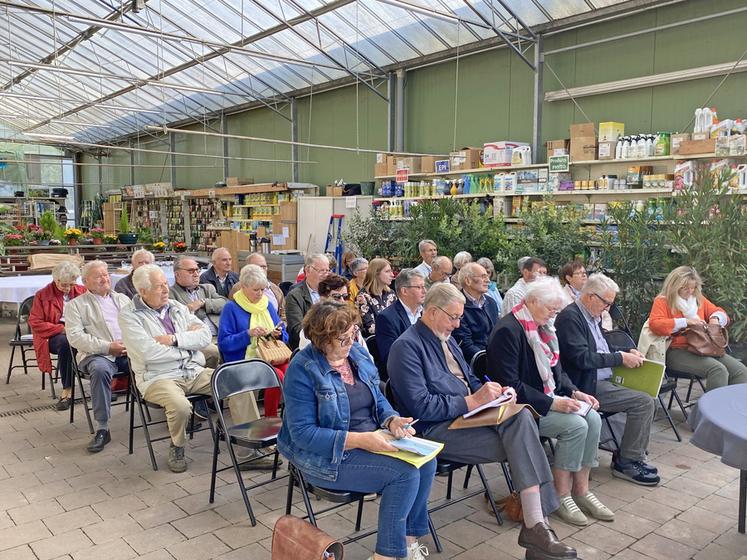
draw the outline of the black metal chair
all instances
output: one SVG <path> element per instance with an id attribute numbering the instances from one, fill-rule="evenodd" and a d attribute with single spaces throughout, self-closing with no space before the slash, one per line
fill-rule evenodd
<path id="1" fill-rule="evenodd" d="M 379 376 L 382 382 L 386 382 L 388 378 L 386 363 L 382 361 L 378 348 L 375 335 L 370 335 L 364 339 L 369 353 L 372 357 L 375 365 L 379 373 Z"/>
<path id="2" fill-rule="evenodd" d="M 230 469 L 234 470 L 252 526 L 256 526 L 256 520 L 248 496 L 248 491 L 284 477 L 276 477 L 279 463 L 279 453 L 276 449 L 268 453 L 257 455 L 247 460 L 239 461 L 233 446 L 254 450 L 265 450 L 276 444 L 282 421 L 279 417 L 266 417 L 242 424 L 229 424 L 225 417 L 222 406 L 216 406 L 218 417 L 218 423 L 214 432 L 214 442 L 209 503 L 214 503 L 216 479 L 217 473 Z M 265 389 L 278 388 L 283 389 L 274 367 L 259 358 L 221 364 L 214 372 L 211 380 L 212 394 L 216 404 L 221 403 L 226 399 Z M 239 466 L 271 455 L 275 455 L 271 478 L 246 486 Z M 231 465 L 219 469 L 217 465 L 220 440 L 226 441 L 231 461 Z"/>
<path id="3" fill-rule="evenodd" d="M 277 285 L 281 290 L 284 296 L 288 296 L 287 295 L 291 288 L 293 284 L 292 282 L 286 281 L 285 282 L 281 282 Z"/>
<path id="4" fill-rule="evenodd" d="M 158 471 L 158 466 L 152 444 L 159 441 L 170 440 L 171 436 L 167 432 L 166 436 L 151 437 L 149 427 L 166 424 L 168 420 L 152 420 L 149 409 L 160 410 L 164 409 L 159 405 L 145 400 L 137 386 L 136 379 L 130 359 L 128 363 L 130 371 L 129 378 L 129 385 L 132 402 L 130 407 L 128 452 L 133 455 L 134 447 L 134 431 L 142 427 L 153 470 Z M 190 439 L 193 439 L 195 432 L 209 430 L 213 435 L 214 429 L 210 413 L 206 417 L 208 428 L 195 429 L 195 416 L 194 407 L 197 402 L 204 401 L 206 405 L 208 400 L 212 398 L 210 395 L 194 394 L 185 395 L 192 405 L 193 410 L 191 416 L 188 431 Z M 135 425 L 135 408 L 139 409 L 140 425 Z"/>
<path id="5" fill-rule="evenodd" d="M 27 375 L 29 366 L 36 365 L 36 361 L 33 346 L 33 336 L 28 321 L 29 316 L 34 299 L 34 296 L 30 296 L 23 301 L 19 306 L 15 329 L 13 338 L 9 342 L 11 349 L 11 355 L 7 371 L 6 384 L 9 384 L 13 370 L 22 368 Z M 20 350 L 22 363 L 19 366 L 14 364 L 16 349 Z M 31 354 L 31 357 L 27 357 L 27 352 Z"/>

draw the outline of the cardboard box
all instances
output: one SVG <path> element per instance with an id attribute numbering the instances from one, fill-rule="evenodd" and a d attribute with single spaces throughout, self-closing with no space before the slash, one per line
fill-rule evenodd
<path id="1" fill-rule="evenodd" d="M 529 144 L 524 142 L 508 141 L 497 141 L 493 142 L 484 143 L 482 160 L 485 167 L 491 168 L 502 167 L 507 167 L 512 165 L 512 158 L 513 150 L 521 146 L 528 146 Z"/>
<path id="2" fill-rule="evenodd" d="M 600 122 L 599 125 L 599 135 L 598 133 L 599 142 L 607 142 L 616 141 L 619 137 L 624 135 L 624 123 L 614 122 Z"/>
<path id="3" fill-rule="evenodd" d="M 339 187 L 331 185 L 327 185 L 329 186 L 326 186 L 326 196 L 328 196 L 341 197 L 342 195 L 343 187 Z"/>
<path id="4" fill-rule="evenodd" d="M 469 147 L 465 147 L 458 151 L 451 152 L 449 158 L 451 171 L 455 171 L 475 169 L 479 168 L 482 160 L 482 149 Z"/>
<path id="5" fill-rule="evenodd" d="M 547 155 L 548 157 L 556 155 L 568 155 L 570 148 L 570 139 L 560 139 L 558 140 L 552 140 L 547 142 Z"/>
<path id="6" fill-rule="evenodd" d="M 577 161 L 584 161 L 595 160 L 597 155 L 597 144 L 595 136 L 590 136 L 588 137 L 572 137 L 570 145 L 570 158 L 572 162 Z"/>
<path id="7" fill-rule="evenodd" d="M 274 250 L 282 250 L 295 249 L 297 244 L 297 225 L 294 223 L 285 223 L 281 220 L 279 215 L 274 215 L 272 222 L 272 232 L 270 236 L 271 244 L 271 248 Z"/>
<path id="8" fill-rule="evenodd" d="M 670 140 L 670 154 L 674 155 L 679 153 L 680 146 L 683 141 L 687 141 L 691 139 L 690 133 L 677 133 L 671 135 Z"/>
<path id="9" fill-rule="evenodd" d="M 434 156 L 420 156 L 420 171 L 423 173 L 434 173 L 435 169 L 435 162 L 441 158 Z"/>
<path id="10" fill-rule="evenodd" d="M 594 123 L 581 123 L 577 124 L 570 124 L 570 133 L 571 139 L 584 137 L 582 138 L 596 137 L 596 132 Z"/>
<path id="11" fill-rule="evenodd" d="M 396 157 L 396 170 L 404 169 L 408 169 L 410 174 L 417 173 L 421 173 L 421 158 L 416 156 L 412 157 Z"/>
<path id="12" fill-rule="evenodd" d="M 747 151 L 747 136 L 739 134 L 730 137 L 729 146 L 729 156 L 735 156 L 744 155 Z"/>
<path id="13" fill-rule="evenodd" d="M 226 177 L 226 186 L 234 186 L 249 185 L 254 184 L 254 178 L 234 177 Z"/>
<path id="14" fill-rule="evenodd" d="M 280 209 L 279 217 L 281 221 L 287 223 L 297 223 L 297 201 L 285 201 L 279 203 Z"/>
<path id="15" fill-rule="evenodd" d="M 384 176 L 388 175 L 388 162 L 387 157 L 392 157 L 385 153 L 377 153 L 376 156 L 374 171 L 374 176 L 377 177 Z"/>
<path id="16" fill-rule="evenodd" d="M 615 155 L 617 143 L 616 141 L 600 141 L 598 144 L 598 160 L 610 160 L 615 159 Z"/>
<path id="17" fill-rule="evenodd" d="M 680 143 L 678 155 L 684 155 L 709 154 L 715 152 L 716 140 L 715 138 L 714 139 L 696 140 L 687 140 Z"/>

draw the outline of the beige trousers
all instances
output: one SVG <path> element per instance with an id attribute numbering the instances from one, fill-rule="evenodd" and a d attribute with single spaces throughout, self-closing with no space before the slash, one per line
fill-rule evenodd
<path id="1" fill-rule="evenodd" d="M 168 427 L 173 445 L 177 447 L 184 447 L 186 440 L 186 430 L 192 411 L 192 407 L 185 395 L 194 394 L 211 394 L 211 377 L 214 370 L 206 368 L 192 380 L 169 379 L 155 380 L 148 385 L 143 395 L 146 400 L 164 407 Z M 247 393 L 228 399 L 228 403 L 233 423 L 237 424 L 256 420 L 260 417 L 254 393 Z"/>

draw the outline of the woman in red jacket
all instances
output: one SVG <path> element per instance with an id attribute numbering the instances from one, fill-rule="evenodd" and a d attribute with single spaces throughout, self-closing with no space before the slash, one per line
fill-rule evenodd
<path id="1" fill-rule="evenodd" d="M 72 370 L 71 366 L 72 354 L 64 330 L 63 309 L 66 302 L 85 292 L 85 287 L 76 284 L 80 273 L 78 266 L 71 262 L 64 261 L 54 267 L 52 271 L 53 281 L 36 293 L 28 321 L 33 334 L 33 343 L 38 365 L 43 375 L 51 375 L 52 365 L 50 353 L 58 355 L 58 367 L 63 386 L 62 394 L 56 406 L 57 410 L 67 410 L 71 404 Z"/>
<path id="2" fill-rule="evenodd" d="M 684 329 L 710 323 L 716 324 L 726 327 L 729 321 L 727 314 L 723 309 L 715 305 L 702 295 L 702 280 L 694 267 L 682 266 L 673 270 L 666 278 L 661 293 L 655 298 L 649 318 L 649 328 L 656 336 L 672 336 L 671 343 L 666 355 L 666 366 L 674 370 L 692 374 L 706 379 L 706 391 L 723 386 L 740 383 L 747 383 L 747 367 L 738 360 L 727 354 L 719 358 L 702 356 L 689 352 Z"/>

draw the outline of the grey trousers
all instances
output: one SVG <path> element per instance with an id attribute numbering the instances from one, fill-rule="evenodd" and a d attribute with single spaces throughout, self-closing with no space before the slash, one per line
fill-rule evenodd
<path id="1" fill-rule="evenodd" d="M 93 411 L 94 418 L 98 423 L 103 424 L 107 423 L 111 415 L 111 386 L 113 375 L 119 371 L 128 372 L 128 366 L 127 359 L 123 357 L 118 359 L 114 362 L 102 356 L 97 355 L 93 355 L 85 358 L 79 365 L 80 371 L 86 373 L 90 376 L 90 395 Z"/>
<path id="2" fill-rule="evenodd" d="M 597 381 L 597 390 L 595 396 L 600 404 L 600 410 L 607 412 L 625 412 L 627 417 L 623 435 L 620 445 L 620 456 L 623 460 L 632 461 L 645 461 L 655 410 L 655 400 L 648 394 L 615 385 L 607 380 Z"/>
<path id="3" fill-rule="evenodd" d="M 747 366 L 735 358 L 727 354 L 720 358 L 699 356 L 681 348 L 670 348 L 666 355 L 666 365 L 674 370 L 692 374 L 706 379 L 706 391 L 733 384 L 747 383 Z"/>
<path id="4" fill-rule="evenodd" d="M 511 467 L 512 480 L 516 489 L 520 491 L 533 486 L 539 486 L 543 512 L 546 517 L 560 505 L 553 484 L 553 476 L 544 451 L 540 442 L 537 425 L 531 413 L 525 409 L 499 426 L 495 426 L 448 430 L 451 421 L 440 423 L 426 430 L 423 435 L 425 438 L 444 443 L 444 450 L 439 454 L 438 459 L 466 464 L 481 464 L 508 461 Z"/>

